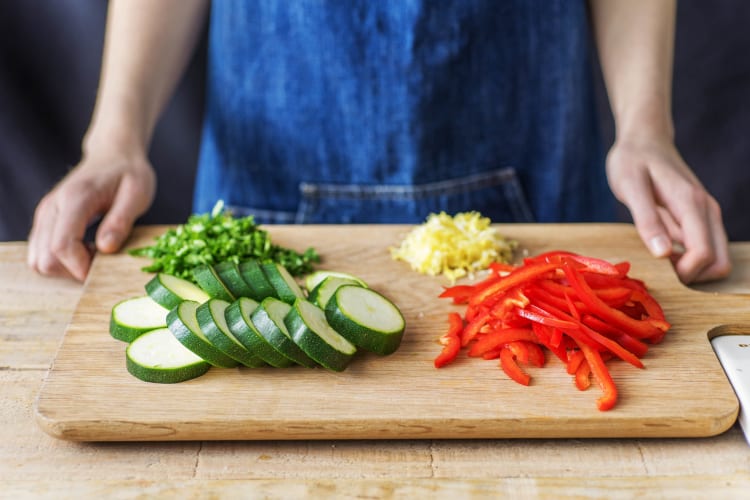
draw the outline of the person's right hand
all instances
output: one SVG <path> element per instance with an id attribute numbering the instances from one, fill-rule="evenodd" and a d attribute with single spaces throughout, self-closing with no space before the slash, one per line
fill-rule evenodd
<path id="1" fill-rule="evenodd" d="M 36 209 L 30 234 L 27 261 L 31 268 L 44 275 L 71 277 L 80 281 L 84 280 L 91 264 L 93 250 L 83 240 L 88 225 L 99 216 L 101 220 L 95 238 L 95 249 L 107 253 L 117 252 L 128 236 L 137 217 L 144 213 L 152 203 L 156 188 L 156 174 L 145 156 L 127 158 L 120 155 L 89 155 L 40 201 Z"/>

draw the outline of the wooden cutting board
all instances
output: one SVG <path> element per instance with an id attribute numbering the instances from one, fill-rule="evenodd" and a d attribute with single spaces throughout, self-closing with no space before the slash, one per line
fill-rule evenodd
<path id="1" fill-rule="evenodd" d="M 528 368 L 533 380 L 528 388 L 509 380 L 494 362 L 460 356 L 458 362 L 437 371 L 431 363 L 440 349 L 437 339 L 446 329 L 448 312 L 463 309 L 437 297 L 447 283 L 443 278 L 424 276 L 410 270 L 407 264 L 391 260 L 388 247 L 398 245 L 411 226 L 375 225 L 345 226 L 266 226 L 275 243 L 300 250 L 313 245 L 323 257 L 319 268 L 345 271 L 359 276 L 400 306 L 408 324 L 401 348 L 388 358 L 360 353 L 345 372 L 335 373 L 319 369 L 211 369 L 204 377 L 172 385 L 144 383 L 126 372 L 125 344 L 108 336 L 110 308 L 119 300 L 144 294 L 144 285 L 151 276 L 138 270 L 149 261 L 122 254 L 96 256 L 85 289 L 37 400 L 36 417 L 43 430 L 58 438 L 82 441 L 451 438 L 650 437 L 709 436 L 723 432 L 734 423 L 740 406 L 708 341 L 714 334 L 747 332 L 750 327 L 750 302 L 747 297 L 710 294 L 690 290 L 679 283 L 668 261 L 653 259 L 645 250 L 632 226 L 592 224 L 546 225 L 499 225 L 501 233 L 520 242 L 519 256 L 561 248 L 613 261 L 630 260 L 631 276 L 645 280 L 673 325 L 662 344 L 652 347 L 643 360 L 647 368 L 640 370 L 618 360 L 608 362 L 621 397 L 615 409 L 602 413 L 595 408 L 600 392 L 595 383 L 586 391 L 578 391 L 561 363 L 551 354 L 545 368 Z M 165 227 L 140 227 L 135 232 L 129 247 L 149 244 Z"/>

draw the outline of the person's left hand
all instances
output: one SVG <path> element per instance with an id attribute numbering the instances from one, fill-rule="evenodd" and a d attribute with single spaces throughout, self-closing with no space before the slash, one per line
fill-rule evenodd
<path id="1" fill-rule="evenodd" d="M 640 237 L 655 257 L 670 257 L 679 278 L 684 283 L 708 281 L 726 277 L 731 270 L 727 239 L 718 202 L 710 195 L 684 161 L 671 140 L 666 138 L 631 138 L 624 140 L 618 139 L 610 150 L 607 159 L 607 173 L 610 186 L 615 196 L 628 207 Z"/>

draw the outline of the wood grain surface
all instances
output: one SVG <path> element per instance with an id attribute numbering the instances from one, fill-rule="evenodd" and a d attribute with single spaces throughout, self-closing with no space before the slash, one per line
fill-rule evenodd
<path id="1" fill-rule="evenodd" d="M 599 393 L 595 385 L 583 392 L 576 390 L 570 377 L 552 355 L 543 369 L 530 369 L 533 384 L 525 388 L 507 379 L 495 363 L 466 358 L 442 370 L 433 369 L 432 360 L 440 348 L 436 341 L 446 328 L 446 314 L 456 306 L 437 298 L 446 281 L 413 273 L 404 262 L 391 261 L 387 248 L 397 244 L 409 228 L 405 226 L 268 226 L 273 242 L 301 250 L 314 245 L 324 258 L 319 267 L 355 273 L 401 306 L 408 326 L 400 350 L 388 358 L 360 354 L 343 374 L 317 369 L 213 369 L 203 377 L 176 385 L 149 384 L 135 379 L 125 370 L 125 345 L 107 335 L 110 308 L 117 301 L 144 293 L 143 287 L 150 276 L 138 270 L 145 262 L 123 253 L 97 257 L 52 366 L 40 390 L 35 409 L 36 420 L 51 436 L 78 441 L 331 439 L 641 437 L 712 436 L 729 429 L 736 419 L 738 403 L 709 344 L 708 334 L 747 331 L 750 326 L 748 298 L 692 291 L 679 284 L 668 262 L 650 258 L 630 225 L 514 225 L 500 226 L 502 233 L 521 242 L 521 255 L 562 248 L 615 261 L 630 260 L 632 276 L 645 280 L 674 326 L 662 344 L 652 347 L 644 359 L 644 371 L 615 360 L 609 365 L 621 396 L 615 410 L 600 413 L 594 405 Z M 139 228 L 129 245 L 145 245 L 164 227 Z"/>

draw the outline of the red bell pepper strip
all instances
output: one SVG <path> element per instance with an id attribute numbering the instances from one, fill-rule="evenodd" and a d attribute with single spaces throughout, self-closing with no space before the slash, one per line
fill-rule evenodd
<path id="1" fill-rule="evenodd" d="M 578 369 L 580 365 L 585 359 L 584 353 L 580 350 L 576 350 L 568 353 L 568 361 L 566 367 L 567 374 L 574 375 Z"/>
<path id="2" fill-rule="evenodd" d="M 530 382 L 530 376 L 522 370 L 517 363 L 513 353 L 508 347 L 502 349 L 500 356 L 500 365 L 503 371 L 512 379 L 522 385 L 528 386 Z"/>
<path id="3" fill-rule="evenodd" d="M 545 313 L 545 311 L 533 305 L 529 305 L 529 307 L 522 309 L 516 309 L 516 314 L 533 322 L 541 323 L 543 325 L 563 330 L 575 328 L 576 324 L 573 322 L 559 319 Z"/>
<path id="4" fill-rule="evenodd" d="M 560 265 L 553 263 L 547 264 L 539 264 L 521 267 L 515 269 L 509 274 L 501 278 L 496 282 L 476 294 L 469 300 L 469 304 L 475 306 L 496 295 L 527 282 L 532 279 L 555 270 Z"/>
<path id="5" fill-rule="evenodd" d="M 594 330 L 614 340 L 628 350 L 640 358 L 641 358 L 648 352 L 648 345 L 641 341 L 625 333 L 593 316 L 586 315 L 582 318 L 582 322 Z"/>
<path id="6" fill-rule="evenodd" d="M 519 362 L 524 364 L 528 364 L 529 360 L 529 352 L 527 346 L 524 342 L 518 341 L 507 343 L 505 347 L 510 350 L 513 354 L 515 358 L 517 363 Z"/>
<path id="7" fill-rule="evenodd" d="M 584 343 L 579 343 L 579 346 L 584 353 L 587 362 L 603 393 L 603 394 L 597 401 L 597 406 L 600 411 L 605 411 L 611 409 L 616 404 L 618 396 L 618 392 L 604 361 L 599 353 Z"/>
<path id="8" fill-rule="evenodd" d="M 588 362 L 584 359 L 580 364 L 576 370 L 574 379 L 576 387 L 580 390 L 587 390 L 590 386 L 590 376 L 591 370 Z"/>
<path id="9" fill-rule="evenodd" d="M 538 323 L 531 323 L 532 330 L 537 337 L 539 342 L 546 347 L 558 357 L 563 363 L 567 363 L 567 355 L 564 347 L 560 345 L 560 340 L 559 338 L 555 344 L 555 337 L 558 333 L 561 338 L 561 332 L 558 330 L 550 328 Z"/>
<path id="10" fill-rule="evenodd" d="M 539 367 L 543 367 L 546 361 L 544 351 L 540 348 L 538 343 L 526 341 L 525 342 L 528 352 L 528 362 L 532 365 Z"/>
<path id="11" fill-rule="evenodd" d="M 475 291 L 475 287 L 471 285 L 456 285 L 451 287 L 445 288 L 443 292 L 439 296 L 439 298 L 452 298 L 454 303 L 458 304 L 467 302 L 468 300 Z"/>
<path id="12" fill-rule="evenodd" d="M 642 362 L 632 353 L 616 342 L 604 336 L 562 311 L 550 305 L 543 305 L 541 304 L 544 310 L 563 321 L 574 324 L 573 328 L 560 328 L 565 333 L 577 340 L 585 342 L 593 347 L 598 346 L 608 350 L 618 357 L 638 368 L 643 368 Z"/>
<path id="13" fill-rule="evenodd" d="M 477 340 L 468 351 L 469 356 L 474 357 L 483 356 L 483 354 L 500 346 L 513 342 L 523 340 L 534 342 L 539 341 L 531 329 L 525 328 L 508 328 L 487 333 L 482 338 Z"/>
<path id="14" fill-rule="evenodd" d="M 637 320 L 627 315 L 620 310 L 611 307 L 595 295 L 590 287 L 579 273 L 571 266 L 566 263 L 563 267 L 566 277 L 578 296 L 579 299 L 584 302 L 591 312 L 603 320 L 608 321 L 618 326 L 626 333 L 640 339 L 647 338 L 658 334 L 663 331 L 646 320 Z"/>
<path id="15" fill-rule="evenodd" d="M 465 347 L 470 341 L 474 339 L 481 329 L 487 322 L 490 316 L 490 311 L 482 311 L 467 324 L 460 335 L 461 341 L 461 346 Z"/>
<path id="16" fill-rule="evenodd" d="M 449 314 L 449 331 L 440 339 L 444 346 L 440 354 L 434 359 L 434 367 L 439 368 L 453 361 L 456 357 L 461 348 L 460 333 L 463 328 L 463 320 L 458 313 L 453 312 Z"/>

